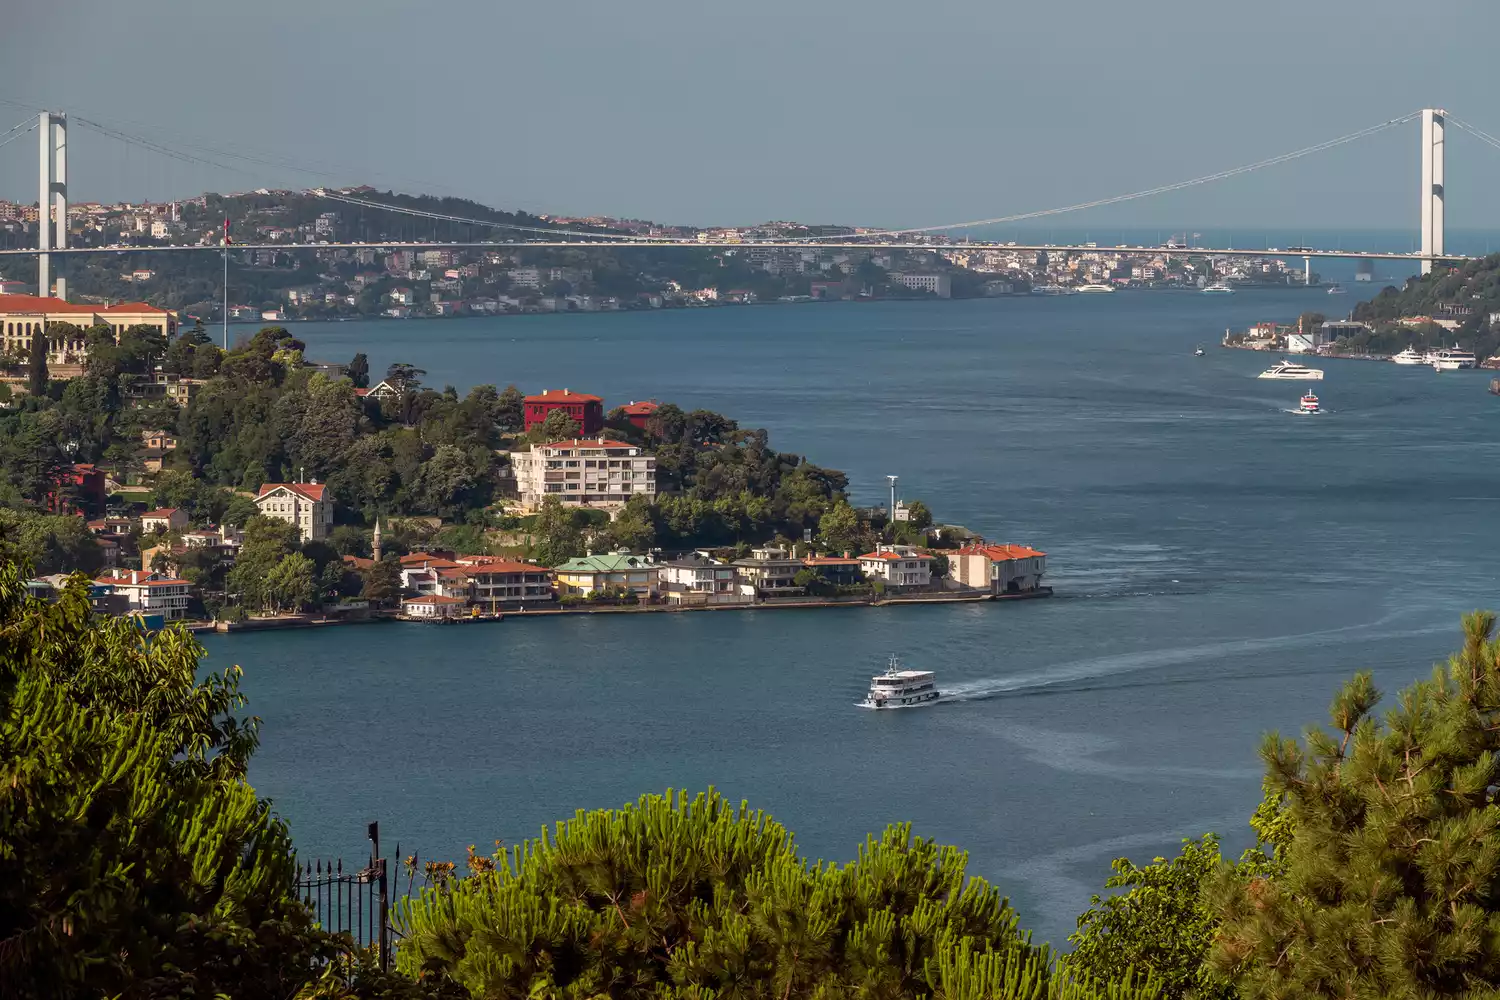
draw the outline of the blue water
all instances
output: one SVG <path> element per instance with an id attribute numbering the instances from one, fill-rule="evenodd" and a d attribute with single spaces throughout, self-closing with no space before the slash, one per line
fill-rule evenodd
<path id="1" fill-rule="evenodd" d="M 914 303 L 828 304 L 669 312 L 301 326 L 312 356 L 342 359 L 363 348 L 377 371 L 394 359 L 421 364 L 433 385 L 487 383 L 595 391 L 612 404 L 651 396 L 719 410 L 771 431 L 772 444 L 848 472 L 857 499 L 878 501 L 889 473 L 946 521 L 1047 550 L 1056 599 L 1004 605 L 532 619 L 456 630 L 404 625 L 208 638 L 213 666 L 242 663 L 252 708 L 267 724 L 251 778 L 289 820 L 304 852 L 358 856 L 367 820 L 424 857 L 460 857 L 465 845 L 518 840 L 578 808 L 616 805 L 649 790 L 713 785 L 775 813 L 811 857 L 850 859 L 865 835 L 896 819 L 972 851 L 972 870 L 1001 885 L 1039 936 L 1061 942 L 1119 854 L 1146 859 L 1210 829 L 1241 848 L 1260 788 L 1259 737 L 1321 721 L 1341 679 L 1368 668 L 1388 692 L 1424 674 L 1456 644 L 1459 613 L 1493 603 L 1498 540 L 1488 520 L 1500 495 L 1496 400 L 1484 375 L 1331 359 L 1318 392 L 1329 412 L 1313 419 L 1287 415 L 1306 385 L 1253 379 L 1274 358 L 1213 347 L 1224 329 L 1313 309 L 1343 313 L 1355 299 L 1293 289 L 1213 297 L 1181 292 Z M 889 652 L 939 673 L 940 685 L 964 697 L 920 711 L 868 714 L 852 706 Z"/>

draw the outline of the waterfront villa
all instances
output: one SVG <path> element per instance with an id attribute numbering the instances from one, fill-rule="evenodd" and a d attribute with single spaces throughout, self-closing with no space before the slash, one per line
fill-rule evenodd
<path id="1" fill-rule="evenodd" d="M 574 558 L 555 568 L 558 594 L 585 596 L 614 587 L 628 587 L 644 600 L 652 596 L 659 590 L 659 566 L 645 557 L 622 551 Z"/>
<path id="2" fill-rule="evenodd" d="M 921 552 L 910 546 L 898 545 L 879 545 L 876 551 L 859 556 L 860 568 L 868 579 L 883 581 L 887 586 L 905 588 L 922 588 L 931 585 L 931 565 L 934 557 Z"/>
<path id="3" fill-rule="evenodd" d="M 736 566 L 715 560 L 701 552 L 695 552 L 678 559 L 660 564 L 660 587 L 670 604 L 688 606 L 717 605 L 743 603 L 751 598 L 739 593 L 736 583 Z"/>
<path id="4" fill-rule="evenodd" d="M 467 601 L 462 598 L 450 597 L 439 595 L 428 595 L 402 600 L 402 614 L 412 618 L 437 620 L 447 618 L 463 617 L 467 610 Z"/>
<path id="5" fill-rule="evenodd" d="M 456 560 L 470 582 L 469 600 L 485 612 L 497 612 L 505 608 L 526 607 L 551 604 L 556 599 L 552 571 L 541 566 L 490 556 L 462 556 Z"/>
<path id="6" fill-rule="evenodd" d="M 148 534 L 158 531 L 164 532 L 186 528 L 189 524 L 189 518 L 185 510 L 177 508 L 160 508 L 142 514 L 140 519 L 142 532 Z"/>
<path id="7" fill-rule="evenodd" d="M 331 531 L 333 516 L 333 502 L 325 496 L 326 486 L 314 483 L 273 483 L 261 484 L 255 502 L 261 514 L 283 520 L 297 526 L 303 542 L 325 539 Z"/>
<path id="8" fill-rule="evenodd" d="M 568 388 L 558 391 L 547 389 L 541 393 L 524 397 L 524 430 L 528 432 L 545 422 L 546 417 L 554 410 L 562 410 L 579 425 L 581 436 L 588 437 L 597 435 L 603 430 L 604 420 L 603 401 L 601 397 L 583 393 L 573 393 Z"/>
<path id="9" fill-rule="evenodd" d="M 786 596 L 801 594 L 805 590 L 794 582 L 794 578 L 804 567 L 803 561 L 779 547 L 761 547 L 753 550 L 749 558 L 735 560 L 732 564 L 738 573 L 740 592 L 747 597 Z"/>
<path id="10" fill-rule="evenodd" d="M 864 582 L 860 561 L 851 557 L 813 556 L 802 559 L 804 566 L 818 574 L 830 583 L 839 586 L 850 586 Z"/>
<path id="11" fill-rule="evenodd" d="M 131 611 L 149 615 L 161 615 L 165 621 L 186 620 L 193 585 L 185 579 L 163 577 L 158 574 L 138 571 L 98 577 L 95 583 L 126 599 Z"/>
<path id="12" fill-rule="evenodd" d="M 959 583 L 972 588 L 989 590 L 994 595 L 1037 591 L 1042 585 L 1046 554 L 1025 546 L 976 544 L 960 549 L 950 557 L 950 576 Z"/>
<path id="13" fill-rule="evenodd" d="M 603 439 L 575 440 L 533 445 L 528 450 L 511 452 L 509 457 L 514 471 L 517 493 L 524 508 L 535 509 L 547 496 L 556 496 L 565 507 L 621 506 L 633 496 L 644 496 L 649 502 L 656 497 L 656 458 L 638 446 Z"/>

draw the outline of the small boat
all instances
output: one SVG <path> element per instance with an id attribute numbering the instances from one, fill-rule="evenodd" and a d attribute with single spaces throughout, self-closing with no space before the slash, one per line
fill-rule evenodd
<path id="1" fill-rule="evenodd" d="M 1338 295 L 1345 294 L 1345 289 L 1339 284 L 1336 283 L 1331 285 L 1327 288 L 1327 294 L 1332 295 Z"/>
<path id="2" fill-rule="evenodd" d="M 1311 415 L 1321 413 L 1318 397 L 1310 391 L 1301 397 L 1298 409 L 1293 412 L 1303 415 Z"/>
<path id="3" fill-rule="evenodd" d="M 1093 283 L 1076 286 L 1076 292 L 1081 293 L 1113 293 L 1116 289 L 1112 286 L 1107 284 Z"/>
<path id="4" fill-rule="evenodd" d="M 891 656 L 886 672 L 872 678 L 870 688 L 865 698 L 857 706 L 872 709 L 890 709 L 914 707 L 936 701 L 940 695 L 934 684 L 934 674 L 929 671 L 916 671 L 902 669 L 897 656 Z"/>
<path id="5" fill-rule="evenodd" d="M 1206 352 L 1203 346 L 1199 345 L 1194 351 L 1194 357 L 1201 357 L 1205 356 Z"/>
<path id="6" fill-rule="evenodd" d="M 1287 360 L 1283 361 L 1261 373 L 1256 377 L 1262 379 L 1295 380 L 1322 380 L 1324 376 L 1323 371 L 1295 364 Z"/>
<path id="7" fill-rule="evenodd" d="M 1436 372 L 1464 369 L 1472 369 L 1477 367 L 1477 359 L 1472 352 L 1459 349 L 1457 347 L 1447 350 L 1438 350 L 1431 360 Z"/>
<path id="8" fill-rule="evenodd" d="M 1031 290 L 1031 294 L 1036 295 L 1059 295 L 1068 294 L 1068 290 L 1062 286 L 1053 284 L 1051 285 L 1043 285 L 1033 286 Z"/>
<path id="9" fill-rule="evenodd" d="M 1418 353 L 1411 347 L 1409 346 L 1397 354 L 1392 356 L 1391 361 L 1399 365 L 1420 365 L 1426 363 L 1430 363 L 1428 358 L 1423 354 Z"/>
<path id="10" fill-rule="evenodd" d="M 1201 294 L 1233 294 L 1235 290 L 1229 284 L 1222 282 L 1217 282 L 1206 286 L 1201 289 Z"/>

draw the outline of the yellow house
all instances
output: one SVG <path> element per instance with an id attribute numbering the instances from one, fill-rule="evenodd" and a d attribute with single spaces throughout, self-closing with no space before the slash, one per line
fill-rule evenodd
<path id="1" fill-rule="evenodd" d="M 624 552 L 616 552 L 571 559 L 555 569 L 559 595 L 572 595 L 584 596 L 613 587 L 627 587 L 644 599 L 652 596 L 658 591 L 659 577 L 659 566 L 645 557 Z"/>

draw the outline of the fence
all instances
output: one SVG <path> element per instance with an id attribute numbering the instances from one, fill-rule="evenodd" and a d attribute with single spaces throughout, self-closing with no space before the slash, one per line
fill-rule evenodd
<path id="1" fill-rule="evenodd" d="M 362 869 L 346 871 L 342 858 L 329 861 L 319 859 L 309 863 L 299 863 L 296 882 L 297 892 L 313 912 L 318 924 L 326 930 L 349 934 L 358 945 L 365 947 L 375 946 L 381 970 L 389 969 L 391 935 L 389 921 L 389 892 L 387 862 L 380 852 L 378 823 L 371 823 L 367 829 L 372 848 L 369 863 Z"/>

